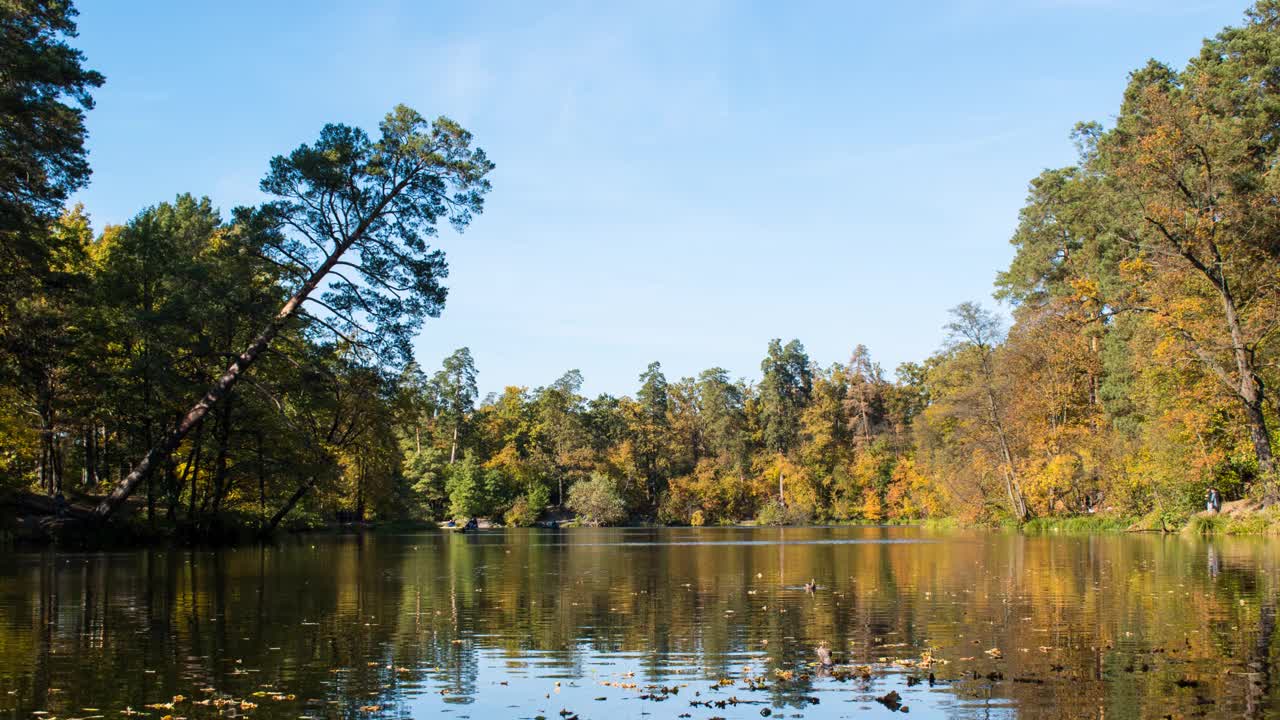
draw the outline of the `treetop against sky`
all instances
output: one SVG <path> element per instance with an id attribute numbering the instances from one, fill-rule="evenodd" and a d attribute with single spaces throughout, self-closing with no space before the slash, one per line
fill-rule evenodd
<path id="1" fill-rule="evenodd" d="M 183 191 L 209 196 L 222 211 L 256 201 L 267 159 L 333 121 L 372 128 L 390 106 L 403 102 L 429 115 L 446 113 L 474 133 L 498 164 L 487 220 L 464 237 L 441 237 L 450 262 L 450 306 L 415 342 L 419 360 L 428 368 L 463 344 L 475 353 L 483 394 L 507 384 L 545 385 L 573 366 L 583 370 L 586 392 L 632 392 L 638 371 L 657 358 L 674 378 L 715 364 L 754 379 L 768 339 L 799 337 L 820 362 L 844 359 L 858 342 L 870 346 L 887 367 L 926 356 L 939 345 L 949 306 L 990 295 L 992 273 L 1010 263 L 1010 238 L 1031 176 L 1075 160 L 1068 132 L 1077 120 L 1111 121 L 1129 73 L 1152 56 L 1179 66 L 1214 29 L 1239 22 L 1245 4 L 1236 0 L 1180 1 L 1068 0 L 1010 3 L 965 0 L 896 6 L 831 3 L 784 5 L 655 2 L 627 8 L 568 4 L 483 3 L 434 6 L 392 2 L 310 4 L 306 13 L 271 3 L 83 3 L 76 44 L 108 79 L 87 119 L 93 183 L 81 193 L 97 230 Z"/>

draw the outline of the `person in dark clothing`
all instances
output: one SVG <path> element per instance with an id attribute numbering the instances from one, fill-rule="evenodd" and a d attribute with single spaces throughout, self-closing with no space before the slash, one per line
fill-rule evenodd
<path id="1" fill-rule="evenodd" d="M 54 497 L 54 509 L 56 517 L 62 518 L 67 516 L 69 509 L 69 505 L 65 497 L 60 490 Z"/>
<path id="2" fill-rule="evenodd" d="M 1221 498 L 1217 489 L 1212 487 L 1207 491 L 1206 498 L 1206 510 L 1215 513 L 1219 512 L 1221 508 Z"/>
<path id="3" fill-rule="evenodd" d="M 479 529 L 478 520 L 474 517 L 467 521 L 467 522 L 463 528 L 463 532 L 468 532 L 475 531 Z"/>

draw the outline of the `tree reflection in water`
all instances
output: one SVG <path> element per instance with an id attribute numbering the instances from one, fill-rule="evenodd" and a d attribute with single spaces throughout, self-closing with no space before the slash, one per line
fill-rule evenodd
<path id="1" fill-rule="evenodd" d="M 817 718 L 889 712 L 873 699 L 894 689 L 914 716 L 977 717 L 1279 717 L 1272 666 L 1280 544 L 1258 539 L 1207 541 L 1183 537 L 1113 535 L 1032 537 L 988 532 L 934 534 L 915 528 L 703 529 L 492 531 L 474 535 L 308 536 L 277 546 L 214 551 L 162 550 L 96 554 L 11 553 L 0 560 L 0 716 L 115 717 L 125 708 L 157 718 L 244 715 L 255 717 L 426 717 L 447 710 L 455 717 L 558 717 L 562 709 L 586 717 L 759 717 L 762 709 Z M 818 643 L 827 642 L 838 665 L 830 672 L 814 667 Z M 864 681 L 849 665 L 871 665 L 872 680 Z M 819 588 L 811 595 L 802 586 L 812 577 Z"/>

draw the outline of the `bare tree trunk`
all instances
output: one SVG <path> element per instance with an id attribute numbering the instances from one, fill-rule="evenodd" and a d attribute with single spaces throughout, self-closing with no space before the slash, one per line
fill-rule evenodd
<path id="1" fill-rule="evenodd" d="M 981 364 L 984 377 L 985 391 L 988 402 L 989 419 L 996 433 L 1004 466 L 1006 490 L 1011 504 L 1011 508 L 1020 522 L 1025 522 L 1030 517 L 1017 473 L 993 387 L 994 375 L 988 358 L 984 353 Z"/>
<path id="2" fill-rule="evenodd" d="M 281 521 L 317 482 L 317 478 L 313 475 L 306 480 L 303 484 L 298 487 L 286 503 L 276 513 L 268 522 L 262 532 L 263 536 L 272 534 Z"/>
<path id="3" fill-rule="evenodd" d="M 171 524 L 176 524 L 178 508 L 180 504 L 180 485 L 177 476 L 175 459 L 170 457 L 165 459 L 165 481 L 167 500 L 167 518 Z"/>
<path id="4" fill-rule="evenodd" d="M 227 491 L 227 480 L 229 444 L 234 396 L 228 396 L 220 413 L 217 439 L 218 445 L 216 456 L 212 494 L 211 511 L 214 516 L 219 512 L 222 501 Z"/>
<path id="5" fill-rule="evenodd" d="M 1264 489 L 1264 501 L 1267 505 L 1280 501 L 1280 478 L 1270 442 L 1270 436 L 1264 409 L 1264 385 L 1255 372 L 1252 353 L 1237 347 L 1236 352 L 1240 382 L 1239 395 L 1244 407 L 1251 441 L 1254 448 L 1259 473 Z"/>
<path id="6" fill-rule="evenodd" d="M 59 456 L 54 431 L 51 426 L 46 426 L 42 433 L 42 438 L 44 446 L 44 455 L 46 464 L 47 490 L 51 495 L 61 491 L 62 480 L 60 470 Z"/>
<path id="7" fill-rule="evenodd" d="M 1250 437 L 1253 444 L 1265 490 L 1265 502 L 1271 504 L 1280 501 L 1280 477 L 1278 477 L 1276 462 L 1272 450 L 1265 416 L 1262 407 L 1261 399 L 1254 402 L 1246 402 L 1246 414 L 1249 425 Z"/>
<path id="8" fill-rule="evenodd" d="M 993 420 L 996 427 L 1002 458 L 1005 466 L 1006 488 L 1011 503 L 1011 507 L 1020 521 L 1026 521 L 1029 515 L 1018 478 L 1016 473 L 1014 464 L 1002 423 L 997 418 Z"/>
<path id="9" fill-rule="evenodd" d="M 1265 395 L 1264 385 L 1257 371 L 1254 348 L 1247 344 L 1232 287 L 1225 274 L 1222 253 L 1216 242 L 1210 240 L 1207 246 L 1212 256 L 1204 260 L 1158 222 L 1148 218 L 1151 223 L 1160 230 L 1173 250 L 1179 254 L 1214 287 L 1221 302 L 1226 329 L 1230 335 L 1233 360 L 1236 366 L 1234 378 L 1230 371 L 1187 331 L 1181 332 L 1203 364 L 1226 386 L 1231 389 L 1244 406 L 1248 426 L 1264 490 L 1264 504 L 1269 505 L 1280 501 L 1280 474 L 1271 446 L 1265 415 L 1263 411 Z"/>
<path id="10" fill-rule="evenodd" d="M 1089 372 L 1089 405 L 1096 406 L 1100 404 L 1099 379 L 1098 374 L 1091 368 Z M 1090 335 L 1090 352 L 1095 356 L 1100 354 L 1098 338 L 1094 335 Z"/>
<path id="11" fill-rule="evenodd" d="M 358 478 L 356 513 L 358 523 L 363 523 L 365 512 L 364 492 L 365 476 L 365 471 L 363 462 L 357 459 L 357 470 Z"/>
<path id="12" fill-rule="evenodd" d="M 179 488 L 187 485 L 192 476 L 193 463 L 195 448 L 186 456 L 184 464 L 184 471 L 180 478 L 178 478 L 176 483 Z M 188 515 L 188 521 L 193 523 L 194 507 L 194 500 L 189 504 Z M 190 496 L 194 497 L 196 490 L 193 480 L 190 489 Z M 172 521 L 174 512 L 171 512 L 171 519 Z"/>
<path id="13" fill-rule="evenodd" d="M 259 515 L 258 519 L 259 529 L 262 529 L 265 518 L 265 472 L 263 456 L 262 435 L 260 430 L 255 434 L 256 442 L 256 447 L 257 473 L 259 497 Z"/>
<path id="14" fill-rule="evenodd" d="M 41 373 L 37 380 L 37 411 L 40 423 L 40 441 L 39 474 L 41 489 L 47 494 L 51 496 L 56 492 L 53 475 L 52 456 L 52 439 L 53 435 L 52 420 L 52 405 L 47 375 Z"/>
<path id="15" fill-rule="evenodd" d="M 154 527 L 155 515 L 155 500 L 154 477 L 154 473 L 150 473 L 146 478 L 146 510 L 147 520 L 150 525 Z"/>
<path id="16" fill-rule="evenodd" d="M 144 423 L 144 441 L 148 447 L 154 446 L 154 436 L 153 432 L 154 422 L 152 415 L 152 390 L 149 343 L 144 339 L 143 350 L 143 401 Z M 151 473 L 146 476 L 146 491 L 147 495 L 146 502 L 147 519 L 149 523 L 154 524 L 155 499 L 154 488 L 154 483 Z M 146 308 L 150 313 L 150 307 L 147 303 Z"/>
<path id="17" fill-rule="evenodd" d="M 1245 408 L 1250 435 L 1263 483 L 1266 505 L 1280 501 L 1280 479 L 1270 443 L 1270 438 L 1263 409 L 1264 397 L 1264 385 L 1257 372 L 1253 349 L 1246 346 L 1234 298 L 1224 276 L 1219 276 L 1215 284 L 1219 291 L 1231 339 L 1239 384 L 1238 394 Z"/>
<path id="18" fill-rule="evenodd" d="M 457 422 L 455 423 L 452 435 L 452 442 L 450 458 L 450 465 L 454 464 L 456 459 L 456 452 L 458 444 L 458 435 L 459 431 Z"/>
<path id="19" fill-rule="evenodd" d="M 38 410 L 41 426 L 41 464 L 40 475 L 42 487 L 50 496 L 62 491 L 62 466 L 56 431 L 56 422 L 53 398 L 52 381 L 46 377 L 41 380 L 39 406 Z"/>
<path id="20" fill-rule="evenodd" d="M 90 426 L 82 430 L 81 435 L 83 447 L 83 462 L 81 484 L 82 487 L 86 487 L 93 483 L 91 479 L 94 473 L 94 438 L 95 430 Z"/>
<path id="21" fill-rule="evenodd" d="M 201 430 L 196 436 L 193 449 L 184 474 L 184 479 L 189 475 L 190 481 L 188 511 L 188 523 L 194 526 L 196 522 L 196 503 L 198 491 L 198 481 L 203 440 L 203 431 Z"/>
<path id="22" fill-rule="evenodd" d="M 105 422 L 101 429 L 102 433 L 101 438 L 98 475 L 100 480 L 108 478 L 111 471 L 111 454 L 110 431 Z"/>

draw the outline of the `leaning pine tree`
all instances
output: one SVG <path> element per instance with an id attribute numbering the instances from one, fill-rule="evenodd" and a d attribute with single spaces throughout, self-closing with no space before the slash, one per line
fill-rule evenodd
<path id="1" fill-rule="evenodd" d="M 294 316 L 303 315 L 347 341 L 372 349 L 382 356 L 408 356 L 410 339 L 425 317 L 439 315 L 447 293 L 441 282 L 447 271 L 443 253 L 428 246 L 426 240 L 436 234 L 436 222 L 446 217 L 459 232 L 483 209 L 483 199 L 491 187 L 486 177 L 493 168 L 482 149 L 471 147 L 471 134 L 444 117 L 430 123 L 408 107 L 398 106 L 380 124 L 381 137 L 373 142 L 363 130 L 342 125 L 326 125 L 315 145 L 303 145 L 286 157 L 274 157 L 260 188 L 277 199 L 256 208 L 236 210 L 236 221 L 243 231 L 255 234 L 263 258 L 293 282 L 293 293 L 266 326 L 162 441 L 156 444 L 96 508 L 98 518 L 108 518 L 228 393 Z"/>

